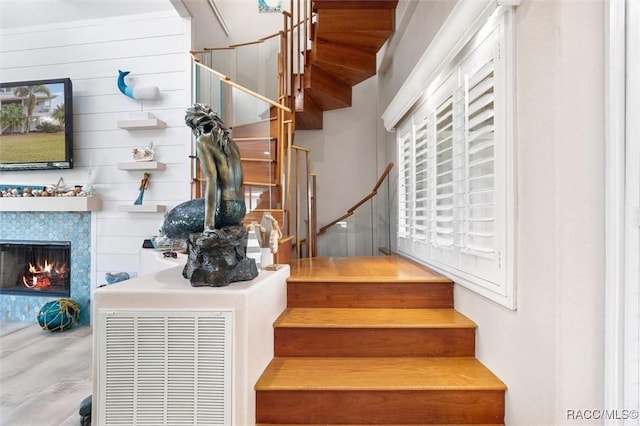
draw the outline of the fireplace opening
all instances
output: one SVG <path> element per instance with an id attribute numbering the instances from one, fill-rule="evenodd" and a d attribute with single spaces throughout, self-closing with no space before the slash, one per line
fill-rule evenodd
<path id="1" fill-rule="evenodd" d="M 0 241 L 0 292 L 5 294 L 62 296 L 70 297 L 70 278 L 71 274 L 70 267 L 71 241 Z"/>

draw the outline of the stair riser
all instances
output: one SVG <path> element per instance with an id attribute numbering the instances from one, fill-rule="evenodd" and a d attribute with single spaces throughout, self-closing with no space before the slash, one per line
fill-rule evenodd
<path id="1" fill-rule="evenodd" d="M 313 5 L 317 10 L 334 9 L 347 9 L 361 11 L 359 10 L 374 9 L 396 9 L 399 0 L 314 0 Z"/>
<path id="2" fill-rule="evenodd" d="M 359 282 L 349 283 L 341 282 L 337 283 L 329 282 L 303 282 L 297 281 L 288 283 L 288 307 L 380 308 L 453 308 L 453 283 L 365 283 Z"/>
<path id="3" fill-rule="evenodd" d="M 337 423 L 356 424 L 439 424 L 454 423 L 471 424 L 504 422 L 504 392 L 483 390 L 443 391 L 320 391 L 309 390 L 305 391 L 256 391 L 257 422 L 270 423 L 302 423 L 333 424 Z"/>
<path id="4" fill-rule="evenodd" d="M 351 70 L 356 73 L 362 73 L 374 75 L 376 70 L 376 58 L 375 54 L 365 50 L 345 45 L 340 45 L 330 42 L 318 40 L 314 44 L 314 48 L 311 56 L 313 61 L 317 61 L 318 65 L 322 67 L 322 64 L 335 64 L 346 70 Z M 344 77 L 338 75 L 339 79 Z"/>
<path id="5" fill-rule="evenodd" d="M 359 10 L 355 12 L 352 10 L 328 9 L 319 11 L 315 30 L 316 37 L 321 38 L 326 33 L 341 33 L 360 32 L 365 34 L 369 32 L 378 32 L 383 33 L 385 38 L 392 33 L 394 25 L 394 17 L 395 11 L 391 9 L 372 10 Z"/>
<path id="6" fill-rule="evenodd" d="M 301 95 L 296 97 L 296 130 L 303 130 L 322 129 L 323 125 L 323 112 L 313 100 L 311 97 L 302 95 L 305 92 L 299 92 Z"/>
<path id="7" fill-rule="evenodd" d="M 276 424 L 272 423 L 256 423 L 256 426 L 328 426 L 325 424 L 302 424 L 280 423 Z M 370 424 L 367 426 L 424 426 L 424 424 L 403 424 L 401 425 L 396 423 L 394 424 L 383 424 L 378 423 L 374 424 Z M 469 424 L 450 423 L 446 425 L 432 425 L 435 426 L 468 426 Z M 505 426 L 501 423 L 499 424 L 474 424 L 474 426 Z M 352 426 L 354 425 L 340 424 L 335 424 L 331 426 Z"/>
<path id="8" fill-rule="evenodd" d="M 350 107 L 352 100 L 352 87 L 344 82 L 325 72 L 321 68 L 314 66 L 310 66 L 305 69 L 305 96 L 311 95 L 320 108 L 325 111 L 342 108 Z"/>
<path id="9" fill-rule="evenodd" d="M 253 200 L 245 205 L 248 211 L 255 209 L 281 209 L 282 207 L 280 187 L 268 187 L 244 185 L 245 200 L 248 196 Z"/>
<path id="10" fill-rule="evenodd" d="M 379 356 L 449 356 L 454 357 L 475 355 L 475 331 L 471 329 L 439 329 L 391 328 L 378 329 L 372 328 L 360 329 L 308 328 L 279 328 L 275 328 L 275 356 L 290 357 L 300 356 L 304 357 L 327 356 L 356 357 Z"/>
<path id="11" fill-rule="evenodd" d="M 253 137 L 257 136 L 266 137 L 276 136 L 278 133 L 277 120 L 273 119 L 265 119 L 265 120 L 253 123 L 235 126 L 231 131 L 232 138 Z M 273 110 L 271 115 L 275 117 L 275 113 Z"/>
<path id="12" fill-rule="evenodd" d="M 276 163 L 271 161 L 243 161 L 242 165 L 244 181 L 247 182 L 272 183 L 276 183 L 277 169 Z"/>
<path id="13" fill-rule="evenodd" d="M 277 145 L 275 140 L 263 139 L 261 140 L 238 140 L 237 142 L 242 158 L 255 158 L 273 160 L 277 160 Z"/>

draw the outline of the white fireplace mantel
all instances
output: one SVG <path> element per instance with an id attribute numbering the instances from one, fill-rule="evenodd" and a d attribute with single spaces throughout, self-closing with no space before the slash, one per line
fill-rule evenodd
<path id="1" fill-rule="evenodd" d="M 27 212 L 35 212 L 39 211 L 48 212 L 90 211 L 97 211 L 101 210 L 101 200 L 97 197 L 0 197 L 0 212 L 18 211 Z"/>

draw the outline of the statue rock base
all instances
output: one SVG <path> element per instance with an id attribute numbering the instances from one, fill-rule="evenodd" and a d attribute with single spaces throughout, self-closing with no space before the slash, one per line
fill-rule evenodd
<path id="1" fill-rule="evenodd" d="M 254 260 L 246 257 L 247 233 L 243 226 L 229 226 L 210 234 L 204 233 L 191 234 L 187 242 L 187 262 L 183 271 L 183 276 L 190 280 L 192 286 L 196 287 L 205 286 L 220 287 L 227 286 L 232 282 L 252 280 L 259 274 Z"/>

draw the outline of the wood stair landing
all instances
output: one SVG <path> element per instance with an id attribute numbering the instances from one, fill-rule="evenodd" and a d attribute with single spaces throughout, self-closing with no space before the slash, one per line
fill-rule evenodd
<path id="1" fill-rule="evenodd" d="M 256 420 L 258 425 L 330 424 L 334 425 L 503 424 L 505 385 L 475 358 L 475 323 L 453 309 L 452 281 L 398 256 L 385 257 L 315 258 L 293 261 L 288 282 L 288 307 L 274 324 L 274 358 L 256 384 Z"/>

